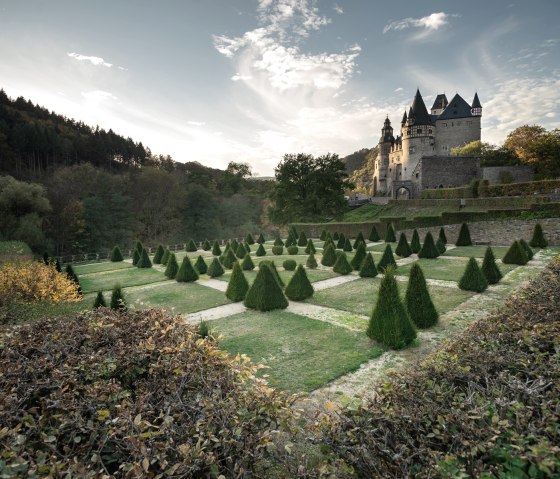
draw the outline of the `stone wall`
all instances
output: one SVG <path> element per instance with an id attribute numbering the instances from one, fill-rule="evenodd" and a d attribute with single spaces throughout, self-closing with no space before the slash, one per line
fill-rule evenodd
<path id="1" fill-rule="evenodd" d="M 435 145 L 435 154 L 440 155 L 450 155 L 452 148 L 464 145 L 473 141 L 481 139 L 481 117 L 470 117 L 468 118 L 459 118 L 443 120 L 436 120 Z"/>
<path id="2" fill-rule="evenodd" d="M 534 177 L 534 172 L 533 167 L 521 165 L 515 166 L 493 167 L 482 167 L 482 178 L 489 181 L 490 184 L 499 184 L 503 183 L 501 176 L 504 173 L 511 175 L 511 182 L 516 183 L 533 181 Z"/>
<path id="3" fill-rule="evenodd" d="M 476 157 L 469 157 L 465 156 L 459 157 L 431 156 L 422 158 L 421 173 L 421 189 L 432 188 L 437 188 L 441 185 L 445 188 L 463 186 L 470 183 L 473 178 L 480 178 L 481 174 L 480 167 L 480 159 Z"/>

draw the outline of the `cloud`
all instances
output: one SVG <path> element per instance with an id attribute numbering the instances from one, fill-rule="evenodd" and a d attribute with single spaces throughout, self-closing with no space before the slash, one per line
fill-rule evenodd
<path id="1" fill-rule="evenodd" d="M 109 92 L 101 90 L 96 90 L 92 91 L 82 92 L 81 94 L 86 100 L 90 100 L 96 102 L 107 100 L 115 100 L 119 99 L 116 96 Z"/>
<path id="2" fill-rule="evenodd" d="M 113 64 L 106 62 L 103 58 L 94 56 L 88 56 L 76 53 L 67 53 L 68 56 L 75 59 L 79 61 L 86 61 L 91 63 L 92 65 L 97 66 L 102 66 L 110 68 L 114 65 Z"/>
<path id="3" fill-rule="evenodd" d="M 401 87 L 399 87 L 395 89 L 394 92 L 398 92 L 403 91 L 403 88 Z"/>
<path id="4" fill-rule="evenodd" d="M 410 28 L 419 28 L 424 29 L 423 35 L 425 35 L 436 31 L 449 23 L 449 18 L 456 15 L 452 15 L 442 12 L 437 12 L 421 18 L 414 18 L 410 17 L 400 20 L 391 22 L 383 28 L 383 34 L 384 34 L 392 30 L 398 31 Z"/>
<path id="5" fill-rule="evenodd" d="M 205 122 L 193 121 L 189 121 L 187 122 L 189 125 L 196 126 L 204 126 L 205 124 Z"/>
<path id="6" fill-rule="evenodd" d="M 343 14 L 344 12 L 342 8 L 342 7 L 335 3 L 333 7 L 334 10 L 339 14 Z"/>
<path id="7" fill-rule="evenodd" d="M 252 79 L 252 76 L 250 75 L 242 75 L 238 73 L 237 73 L 231 77 L 231 80 L 234 81 L 241 81 L 239 80 L 247 81 Z"/>

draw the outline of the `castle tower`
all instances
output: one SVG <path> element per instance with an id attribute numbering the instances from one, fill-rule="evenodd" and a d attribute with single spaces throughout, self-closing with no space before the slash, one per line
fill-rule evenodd
<path id="1" fill-rule="evenodd" d="M 444 111 L 448 104 L 448 101 L 445 94 L 438 94 L 431 109 L 431 115 L 439 115 Z"/>
<path id="2" fill-rule="evenodd" d="M 475 91 L 475 95 L 471 106 L 471 112 L 472 116 L 482 116 L 482 107 L 479 100 L 477 93 Z"/>
<path id="3" fill-rule="evenodd" d="M 389 162 L 389 155 L 392 145 L 394 142 L 393 130 L 388 115 L 381 130 L 381 136 L 378 143 L 378 153 L 375 162 L 373 184 L 373 195 L 380 194 L 385 194 L 387 191 L 387 170 Z"/>

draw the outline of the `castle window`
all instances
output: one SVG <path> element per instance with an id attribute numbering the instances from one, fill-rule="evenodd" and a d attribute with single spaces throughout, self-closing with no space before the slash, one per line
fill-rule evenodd
<path id="1" fill-rule="evenodd" d="M 393 170 L 390 168 L 389 171 L 390 172 Z"/>
<path id="2" fill-rule="evenodd" d="M 419 178 L 419 173 L 416 173 L 416 178 Z"/>
<path id="3" fill-rule="evenodd" d="M 409 149 L 409 154 L 411 154 L 415 153 L 415 146 L 410 146 Z"/>
<path id="4" fill-rule="evenodd" d="M 432 134 L 432 129 L 428 129 L 428 134 Z"/>
<path id="5" fill-rule="evenodd" d="M 422 129 L 420 128 L 417 129 L 417 134 L 422 134 Z"/>

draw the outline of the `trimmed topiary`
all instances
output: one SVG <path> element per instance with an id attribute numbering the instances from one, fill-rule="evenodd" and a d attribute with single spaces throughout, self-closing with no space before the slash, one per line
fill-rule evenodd
<path id="1" fill-rule="evenodd" d="M 311 254 L 311 253 L 315 254 L 316 253 L 316 249 L 311 239 L 308 239 L 307 245 L 305 249 L 305 253 L 307 254 Z"/>
<path id="2" fill-rule="evenodd" d="M 266 243 L 265 242 L 265 239 L 262 233 L 260 234 L 259 235 L 259 236 L 257 240 L 257 243 L 262 244 Z"/>
<path id="3" fill-rule="evenodd" d="M 194 266 L 196 270 L 199 274 L 206 274 L 208 269 L 208 267 L 204 259 L 201 255 L 199 255 L 196 262 Z"/>
<path id="4" fill-rule="evenodd" d="M 397 242 L 394 229 L 392 223 L 388 223 L 387 226 L 385 238 L 385 241 L 386 243 L 391 242 Z"/>
<path id="5" fill-rule="evenodd" d="M 378 275 L 378 273 L 373 257 L 371 253 L 367 253 L 367 254 L 362 264 L 362 266 L 359 272 L 360 277 L 374 277 Z"/>
<path id="6" fill-rule="evenodd" d="M 113 286 L 110 304 L 110 308 L 114 310 L 126 310 L 127 308 L 124 296 L 120 284 L 117 284 Z"/>
<path id="7" fill-rule="evenodd" d="M 401 232 L 399 239 L 398 245 L 397 246 L 395 252 L 396 255 L 403 258 L 405 257 L 409 257 L 412 253 L 412 252 L 411 248 L 407 240 L 406 236 L 404 232 Z"/>
<path id="8" fill-rule="evenodd" d="M 237 302 L 242 301 L 245 297 L 249 289 L 249 285 L 238 262 L 236 261 L 233 266 L 233 270 L 225 293 L 226 297 L 232 301 Z"/>
<path id="9" fill-rule="evenodd" d="M 325 229 L 323 229 L 320 235 L 320 239 L 321 241 L 325 241 L 327 236 L 327 233 Z"/>
<path id="10" fill-rule="evenodd" d="M 338 241 L 336 245 L 336 248 L 339 249 L 343 249 L 346 241 L 345 235 L 342 233 L 340 233 Z"/>
<path id="11" fill-rule="evenodd" d="M 77 287 L 78 292 L 81 296 L 82 292 L 81 286 L 79 280 L 79 279 L 73 268 L 71 264 L 67 264 L 65 270 L 65 272 L 69 279 L 74 282 Z"/>
<path id="12" fill-rule="evenodd" d="M 197 247 L 196 244 L 193 239 L 190 239 L 188 243 L 186 244 L 186 248 L 185 248 L 187 252 L 195 252 L 197 251 Z"/>
<path id="13" fill-rule="evenodd" d="M 295 227 L 295 226 L 291 225 L 289 229 L 289 235 L 290 235 L 297 241 L 299 237 L 299 235 Z"/>
<path id="14" fill-rule="evenodd" d="M 285 289 L 285 293 L 288 298 L 295 301 L 301 301 L 311 297 L 314 293 L 314 288 L 309 280 L 305 270 L 302 265 L 299 265 L 296 271 L 288 283 Z"/>
<path id="15" fill-rule="evenodd" d="M 134 249 L 132 258 L 132 262 L 133 266 L 137 266 L 138 263 L 141 257 L 141 252 L 140 252 L 136 249 Z"/>
<path id="16" fill-rule="evenodd" d="M 297 245 L 297 239 L 293 236 L 290 233 L 287 238 L 285 242 L 285 246 L 287 247 Z"/>
<path id="17" fill-rule="evenodd" d="M 333 267 L 333 271 L 339 274 L 344 275 L 351 273 L 353 269 L 349 262 L 347 258 L 346 253 L 342 252 L 339 252 L 337 259 Z"/>
<path id="18" fill-rule="evenodd" d="M 314 253 L 310 253 L 306 261 L 306 264 L 307 268 L 312 269 L 316 269 L 318 265 L 318 264 L 314 255 Z"/>
<path id="19" fill-rule="evenodd" d="M 102 291 L 98 291 L 97 294 L 96 298 L 93 305 L 93 309 L 97 309 L 101 307 L 106 307 L 107 305 Z"/>
<path id="20" fill-rule="evenodd" d="M 353 244 L 353 249 L 356 250 L 361 241 L 365 246 L 365 239 L 361 231 L 360 231 L 357 236 Z"/>
<path id="21" fill-rule="evenodd" d="M 532 237 L 529 243 L 531 247 L 545 248 L 549 245 L 546 239 L 545 239 L 542 227 L 540 223 L 536 223 L 534 228 Z"/>
<path id="22" fill-rule="evenodd" d="M 251 252 L 251 246 L 246 242 L 245 241 L 244 246 L 245 248 L 247 253 L 250 254 Z"/>
<path id="23" fill-rule="evenodd" d="M 445 243 L 443 242 L 441 238 L 438 237 L 438 239 L 436 242 L 436 248 L 439 254 L 440 255 L 442 255 L 444 252 L 445 254 L 446 248 Z"/>
<path id="24" fill-rule="evenodd" d="M 163 255 L 161 260 L 161 264 L 166 266 L 168 264 L 169 258 L 171 254 L 170 250 L 166 248 Z"/>
<path id="25" fill-rule="evenodd" d="M 274 242 L 274 246 L 284 246 L 284 244 L 281 238 L 279 237 L 277 237 Z"/>
<path id="26" fill-rule="evenodd" d="M 302 231 L 299 236 L 298 241 L 298 246 L 305 247 L 307 244 L 307 238 L 304 231 Z"/>
<path id="27" fill-rule="evenodd" d="M 370 230 L 369 240 L 373 242 L 377 242 L 380 241 L 380 237 L 376 228 L 375 225 L 372 225 L 371 232 Z"/>
<path id="28" fill-rule="evenodd" d="M 231 247 L 227 252 L 225 252 L 223 256 L 222 261 L 223 266 L 227 269 L 229 269 L 233 268 L 233 264 L 237 259 L 234 253 L 233 252 L 233 243 Z"/>
<path id="29" fill-rule="evenodd" d="M 149 257 L 148 253 L 146 249 L 143 249 L 141 255 L 141 256 L 136 266 L 139 268 L 143 268 L 147 269 L 152 267 L 152 264 Z"/>
<path id="30" fill-rule="evenodd" d="M 339 234 L 340 233 L 336 232 L 333 235 L 333 239 L 334 241 L 338 241 L 339 239 Z"/>
<path id="31" fill-rule="evenodd" d="M 188 256 L 186 254 L 182 261 L 182 263 L 177 273 L 175 278 L 177 282 L 193 282 L 198 280 L 199 276 L 197 272 L 193 266 Z"/>
<path id="32" fill-rule="evenodd" d="M 439 237 L 445 246 L 446 243 L 447 245 L 447 240 L 443 226 L 440 229 L 439 233 Z"/>
<path id="33" fill-rule="evenodd" d="M 329 244 L 332 248 L 336 250 L 336 245 L 332 239 L 328 238 L 327 239 L 323 244 L 323 250 L 325 250 Z"/>
<path id="34" fill-rule="evenodd" d="M 411 251 L 415 254 L 416 254 L 421 250 L 421 246 L 418 232 L 415 228 L 412 235 L 411 244 L 410 242 Z"/>
<path id="35" fill-rule="evenodd" d="M 343 247 L 343 251 L 347 252 L 351 252 L 352 250 L 352 246 L 350 241 L 347 237 L 345 240 L 345 242 Z"/>
<path id="36" fill-rule="evenodd" d="M 225 272 L 220 262 L 217 257 L 214 257 L 207 271 L 208 276 L 213 277 L 211 278 L 222 276 Z"/>
<path id="37" fill-rule="evenodd" d="M 328 244 L 326 248 L 323 249 L 322 259 L 321 260 L 321 264 L 324 266 L 333 267 L 337 259 L 336 252 L 334 248 L 331 244 Z"/>
<path id="38" fill-rule="evenodd" d="M 266 255 L 266 251 L 263 245 L 264 244 L 259 244 L 259 248 L 258 246 L 256 253 L 256 256 L 264 256 Z"/>
<path id="39" fill-rule="evenodd" d="M 497 265 L 495 259 L 492 249 L 489 247 L 487 247 L 482 265 L 481 270 L 487 280 L 488 284 L 496 284 L 502 279 L 502 274 Z"/>
<path id="40" fill-rule="evenodd" d="M 264 260 L 266 261 L 261 261 L 261 263 L 259 263 L 259 269 L 263 266 L 269 267 L 281 288 L 284 288 L 285 285 L 282 279 L 279 274 L 275 264 L 274 261 L 268 260 Z"/>
<path id="41" fill-rule="evenodd" d="M 377 265 L 377 269 L 382 272 L 384 272 L 390 267 L 396 269 L 397 265 L 395 260 L 393 254 L 391 246 L 387 244 L 381 259 Z"/>
<path id="42" fill-rule="evenodd" d="M 418 254 L 418 258 L 423 258 L 434 259 L 438 257 L 439 253 L 435 245 L 433 237 L 429 231 L 425 236 L 424 242 L 421 249 Z"/>
<path id="43" fill-rule="evenodd" d="M 479 293 L 487 289 L 489 283 L 479 267 L 477 262 L 475 258 L 471 257 L 468 262 L 465 271 L 458 284 L 460 289 L 472 291 Z"/>
<path id="44" fill-rule="evenodd" d="M 251 245 L 255 244 L 255 241 L 250 233 L 249 233 L 246 235 L 245 242 Z"/>
<path id="45" fill-rule="evenodd" d="M 239 246 L 239 245 L 238 241 L 234 238 L 230 243 L 230 248 L 233 250 L 234 254 L 237 250 Z"/>
<path id="46" fill-rule="evenodd" d="M 456 244 L 456 246 L 472 246 L 472 242 L 469 229 L 467 223 L 462 223 L 458 238 Z"/>
<path id="47" fill-rule="evenodd" d="M 243 271 L 252 271 L 255 267 L 250 255 L 246 255 L 241 264 L 241 267 Z"/>
<path id="48" fill-rule="evenodd" d="M 165 271 L 164 274 L 167 278 L 171 279 L 175 279 L 176 276 L 179 268 L 176 258 L 175 254 L 174 253 L 170 253 L 167 263 L 167 266 Z"/>
<path id="49" fill-rule="evenodd" d="M 121 251 L 118 245 L 116 245 L 113 249 L 111 255 L 111 259 L 110 257 L 111 262 L 120 262 L 124 259 Z"/>
<path id="50" fill-rule="evenodd" d="M 283 266 L 285 270 L 289 271 L 293 271 L 295 270 L 297 266 L 297 262 L 296 261 L 291 259 L 288 259 L 283 262 Z"/>
<path id="51" fill-rule="evenodd" d="M 207 238 L 202 244 L 202 249 L 205 251 L 209 251 L 213 248 Z"/>
<path id="52" fill-rule="evenodd" d="M 529 261 L 533 258 L 534 254 L 528 243 L 523 239 L 522 238 L 519 242 L 525 251 L 528 259 Z"/>
<path id="53" fill-rule="evenodd" d="M 267 264 L 262 264 L 266 262 L 261 262 L 256 278 L 252 285 L 249 289 L 245 297 L 244 304 L 247 308 L 255 309 L 261 311 L 268 311 L 276 309 L 284 309 L 288 306 L 288 302 L 277 279 L 276 279 L 271 267 Z"/>
<path id="54" fill-rule="evenodd" d="M 381 282 L 376 305 L 372 313 L 367 330 L 367 335 L 373 339 L 392 349 L 400 349 L 410 344 L 416 337 L 416 331 L 408 315 L 405 307 L 400 297 L 396 280 L 393 271 L 389 268 Z"/>
<path id="55" fill-rule="evenodd" d="M 236 254 L 237 258 L 242 259 L 247 255 L 247 251 L 244 245 L 245 244 L 240 244 L 237 249 L 236 252 Z"/>
<path id="56" fill-rule="evenodd" d="M 409 278 L 407 290 L 405 296 L 405 303 L 410 318 L 416 327 L 423 329 L 428 328 L 436 324 L 438 319 L 438 313 L 431 299 L 424 275 L 421 268 L 418 263 L 414 263 L 411 268 Z"/>
<path id="57" fill-rule="evenodd" d="M 218 240 L 215 240 L 215 241 L 212 248 L 212 252 L 213 256 L 220 256 L 222 253 Z"/>
<path id="58" fill-rule="evenodd" d="M 518 241 L 514 241 L 503 258 L 501 263 L 508 264 L 525 265 L 529 260 L 525 251 L 522 245 Z"/>
<path id="59" fill-rule="evenodd" d="M 163 245 L 159 244 L 157 248 L 153 259 L 153 263 L 156 264 L 161 264 L 162 262 L 163 257 L 165 253 L 165 249 L 164 249 Z"/>
<path id="60" fill-rule="evenodd" d="M 298 246 L 294 245 L 292 245 L 287 248 L 288 255 L 296 255 L 299 253 L 299 249 Z"/>
<path id="61" fill-rule="evenodd" d="M 143 244 L 139 241 L 137 241 L 135 248 L 140 254 L 143 249 L 144 249 Z"/>
<path id="62" fill-rule="evenodd" d="M 361 268 L 364 261 L 366 257 L 366 253 L 365 244 L 366 243 L 360 242 L 352 259 L 350 263 L 353 269 L 359 272 Z"/>
<path id="63" fill-rule="evenodd" d="M 272 247 L 272 253 L 275 255 L 282 255 L 283 253 L 284 247 L 279 245 L 276 245 Z"/>

